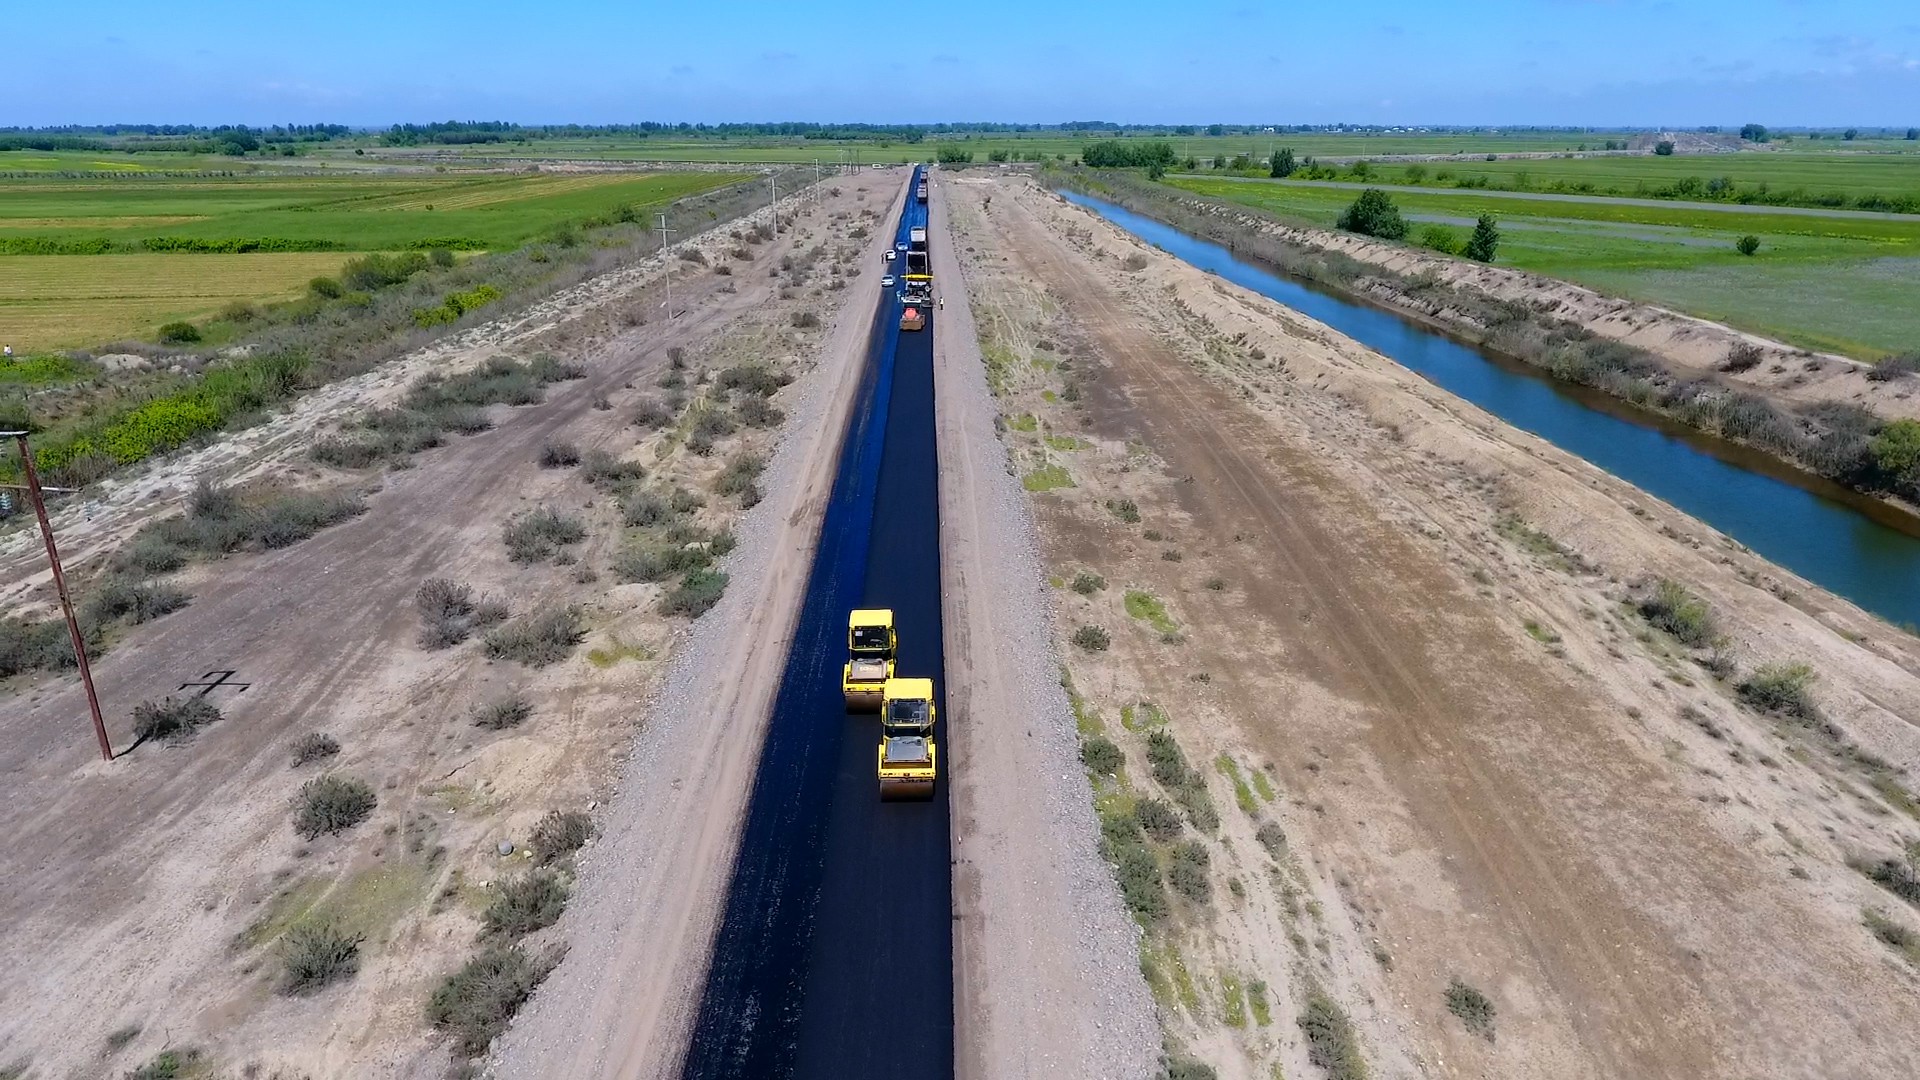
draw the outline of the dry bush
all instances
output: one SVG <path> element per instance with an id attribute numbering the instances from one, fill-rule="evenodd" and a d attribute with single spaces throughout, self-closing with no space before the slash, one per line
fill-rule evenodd
<path id="1" fill-rule="evenodd" d="M 133 730 L 137 739 L 144 742 L 150 739 L 178 742 L 187 740 L 202 727 L 222 719 L 221 711 L 213 703 L 202 697 L 195 696 L 182 699 L 168 697 L 159 702 L 145 701 L 134 707 L 133 714 Z"/>
<path id="2" fill-rule="evenodd" d="M 330 774 L 304 784 L 295 800 L 295 829 L 304 839 L 312 840 L 322 835 L 336 834 L 361 823 L 369 817 L 377 804 L 377 798 L 371 787 L 359 780 Z"/>

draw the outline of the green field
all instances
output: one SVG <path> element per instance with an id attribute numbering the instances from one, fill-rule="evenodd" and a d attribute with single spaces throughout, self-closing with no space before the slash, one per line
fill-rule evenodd
<path id="1" fill-rule="evenodd" d="M 1446 225 L 1463 239 L 1477 214 L 1490 213 L 1499 219 L 1503 234 L 1498 263 L 1577 282 L 1616 295 L 1676 309 L 1804 346 L 1868 358 L 1914 349 L 1920 329 L 1920 218 L 1829 217 L 1587 202 L 1538 202 L 1493 196 L 1393 190 L 1391 195 L 1418 232 L 1427 224 Z M 1254 206 L 1287 220 L 1330 228 L 1357 192 L 1284 183 L 1180 177 L 1167 181 L 1180 188 Z M 1760 237 L 1763 246 L 1755 257 L 1739 256 L 1732 244 L 1746 233 Z"/>
<path id="2" fill-rule="evenodd" d="M 1394 164 L 1370 165 L 1365 180 L 1376 183 L 1634 197 L 1657 197 L 1858 208 L 1865 197 L 1868 209 L 1892 209 L 1873 200 L 1920 200 L 1920 153 L 1756 152 L 1662 157 L 1649 155 L 1567 158 L 1440 161 L 1410 165 Z M 1319 179 L 1358 179 L 1349 168 L 1332 177 L 1314 176 Z"/>
<path id="3" fill-rule="evenodd" d="M 77 346 L 149 334 L 166 321 L 201 318 L 236 300 L 269 300 L 298 294 L 311 277 L 330 273 L 355 252 L 393 251 L 435 244 L 473 250 L 513 249 L 568 225 L 630 207 L 642 221 L 656 207 L 744 179 L 743 173 L 423 174 L 15 180 L 0 182 L 0 249 L 22 253 L 0 255 L 0 340 L 20 351 Z M 273 240 L 289 250 L 228 254 L 177 253 L 141 250 L 153 239 L 173 241 Z M 29 245 L 105 244 L 112 250 L 95 254 L 35 254 Z"/>
<path id="4" fill-rule="evenodd" d="M 103 238 L 125 247 L 155 236 L 205 240 L 267 237 L 332 244 L 332 250 L 365 251 L 398 249 L 441 238 L 458 240 L 466 248 L 497 249 L 518 246 L 559 225 L 630 206 L 639 211 L 744 179 L 741 173 L 472 175 L 423 173 L 395 175 L 293 176 L 246 178 L 11 181 L 0 187 L 0 244 L 18 237 L 68 241 Z"/>

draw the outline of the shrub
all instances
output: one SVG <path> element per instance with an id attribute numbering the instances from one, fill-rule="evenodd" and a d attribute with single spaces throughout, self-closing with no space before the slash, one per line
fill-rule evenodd
<path id="1" fill-rule="evenodd" d="M 1138 919 L 1154 921 L 1165 917 L 1170 912 L 1158 864 L 1151 851 L 1137 841 L 1129 843 L 1109 844 L 1109 857 L 1116 863 L 1116 877 L 1121 889 L 1123 901 Z"/>
<path id="2" fill-rule="evenodd" d="M 735 411 L 742 423 L 749 427 L 758 428 L 769 428 L 779 425 L 784 419 L 784 413 L 772 405 L 763 397 L 751 396 L 740 402 Z"/>
<path id="3" fill-rule="evenodd" d="M 1863 873 L 1872 881 L 1910 903 L 1920 906 L 1920 872 L 1916 871 L 1912 850 L 1909 848 L 1909 858 L 1884 858 L 1861 867 Z"/>
<path id="4" fill-rule="evenodd" d="M 582 461 L 579 449 L 573 443 L 557 440 L 549 440 L 543 444 L 539 456 L 538 463 L 541 468 L 562 468 L 576 466 Z"/>
<path id="5" fill-rule="evenodd" d="M 586 529 L 578 519 L 562 515 L 549 507 L 532 511 L 510 521 L 503 529 L 503 538 L 511 561 L 522 564 L 538 563 L 555 557 L 563 547 L 585 540 Z"/>
<path id="6" fill-rule="evenodd" d="M 1494 1024 L 1496 1011 L 1493 1002 L 1477 989 L 1455 977 L 1445 991 L 1445 999 L 1448 1010 L 1462 1020 L 1468 1031 L 1492 1041 L 1495 1036 Z"/>
<path id="7" fill-rule="evenodd" d="M 1659 156 L 1672 156 L 1675 151 L 1675 145 L 1672 141 L 1666 140 L 1661 140 L 1656 143 L 1654 149 L 1654 153 Z"/>
<path id="8" fill-rule="evenodd" d="M 1725 358 L 1718 366 L 1719 371 L 1731 373 L 1745 372 L 1757 366 L 1764 360 L 1764 353 L 1758 346 L 1747 342 L 1740 342 L 1730 348 Z"/>
<path id="9" fill-rule="evenodd" d="M 1256 829 L 1255 838 L 1272 857 L 1280 859 L 1285 851 L 1287 842 L 1283 828 L 1277 822 L 1264 821 Z"/>
<path id="10" fill-rule="evenodd" d="M 1081 595 L 1090 595 L 1095 592 L 1106 587 L 1106 580 L 1100 575 L 1089 572 L 1079 572 L 1075 577 L 1071 585 L 1072 590 Z"/>
<path id="11" fill-rule="evenodd" d="M 1140 271 L 1146 269 L 1149 264 L 1148 256 L 1136 252 L 1127 256 L 1123 261 L 1122 265 L 1125 270 L 1132 271 Z"/>
<path id="12" fill-rule="evenodd" d="M 135 706 L 133 713 L 133 730 L 137 740 L 145 742 L 150 739 L 177 742 L 187 740 L 202 727 L 222 719 L 221 711 L 213 703 L 202 697 L 195 696 L 182 699 L 168 697 L 159 702 L 147 701 Z"/>
<path id="13" fill-rule="evenodd" d="M 1455 232 L 1447 226 L 1435 224 L 1423 227 L 1417 241 L 1420 246 L 1446 254 L 1456 255 L 1461 253 L 1462 243 Z"/>
<path id="14" fill-rule="evenodd" d="M 190 344 L 199 342 L 202 338 L 200 331 L 191 322 L 176 321 L 163 324 L 158 331 L 160 342 L 168 344 Z"/>
<path id="15" fill-rule="evenodd" d="M 1188 767 L 1178 743 L 1171 734 L 1163 730 L 1154 730 L 1147 734 L 1147 756 L 1152 774 L 1159 783 L 1170 790 L 1177 789 L 1185 783 L 1188 775 Z"/>
<path id="16" fill-rule="evenodd" d="M 1108 500 L 1105 507 L 1124 523 L 1133 524 L 1140 522 L 1141 517 L 1137 504 L 1132 499 Z"/>
<path id="17" fill-rule="evenodd" d="M 171 586 L 114 575 L 103 580 L 86 602 L 83 611 L 88 620 L 98 623 L 108 623 L 123 618 L 135 625 L 143 624 L 185 606 L 190 600 L 189 594 Z"/>
<path id="18" fill-rule="evenodd" d="M 1327 1072 L 1329 1080 L 1364 1080 L 1368 1073 L 1349 1019 L 1343 1010 L 1320 989 L 1314 988 L 1308 994 L 1304 1009 L 1297 1022 L 1307 1040 L 1310 1062 Z"/>
<path id="19" fill-rule="evenodd" d="M 375 808 L 377 801 L 374 790 L 362 781 L 334 775 L 314 779 L 303 785 L 295 801 L 295 831 L 307 841 L 323 835 L 337 834 L 366 820 Z"/>
<path id="20" fill-rule="evenodd" d="M 1740 237 L 1735 243 L 1735 247 L 1738 253 L 1743 256 L 1752 256 L 1756 254 L 1762 245 L 1758 236 L 1749 234 Z"/>
<path id="21" fill-rule="evenodd" d="M 334 738 L 324 733 L 312 732 L 303 736 L 294 743 L 292 762 L 292 767 L 297 768 L 306 764 L 331 757 L 339 753 L 340 745 Z"/>
<path id="22" fill-rule="evenodd" d="M 1095 774 L 1110 775 L 1117 773 L 1124 766 L 1124 754 L 1117 745 L 1105 737 L 1095 735 L 1084 741 L 1081 748 L 1082 763 Z"/>
<path id="23" fill-rule="evenodd" d="M 548 869 L 537 869 L 504 882 L 481 917 L 486 932 L 506 938 L 517 938 L 552 925 L 558 921 L 568 899 L 568 889 L 557 874 Z"/>
<path id="24" fill-rule="evenodd" d="M 664 547 L 629 547 L 615 556 L 611 569 L 621 581 L 636 583 L 650 583 L 662 581 L 678 573 L 704 569 L 711 565 L 712 557 L 707 549 L 689 544 Z"/>
<path id="25" fill-rule="evenodd" d="M 200 1050 L 193 1048 L 181 1050 L 165 1050 L 140 1067 L 126 1074 L 128 1080 L 184 1080 L 201 1075 L 207 1066 L 206 1058 Z M 7 1080 L 18 1080 L 14 1076 Z"/>
<path id="26" fill-rule="evenodd" d="M 819 316 L 815 313 L 810 311 L 794 312 L 790 318 L 792 326 L 803 329 L 817 328 L 820 324 Z"/>
<path id="27" fill-rule="evenodd" d="M 422 583 L 416 593 L 416 606 L 423 618 L 430 620 L 449 619 L 464 619 L 471 614 L 473 606 L 473 592 L 471 587 L 445 578 L 432 578 Z"/>
<path id="28" fill-rule="evenodd" d="M 554 810 L 545 815 L 536 825 L 531 835 L 530 846 L 538 863 L 545 865 L 566 857 L 581 849 L 596 832 L 589 816 L 583 812 Z"/>
<path id="29" fill-rule="evenodd" d="M 1764 666 L 1735 688 L 1741 700 L 1760 711 L 1787 716 L 1811 722 L 1819 720 L 1819 713 L 1810 696 L 1809 688 L 1817 677 L 1811 667 L 1804 663 L 1777 663 Z"/>
<path id="30" fill-rule="evenodd" d="M 593 450 L 586 452 L 582 459 L 580 476 L 591 485 L 602 490 L 619 487 L 629 482 L 636 482 L 645 478 L 645 468 L 639 463 L 619 460 L 605 451 Z"/>
<path id="31" fill-rule="evenodd" d="M 313 278 L 309 283 L 309 292 L 323 299 L 337 299 L 343 294 L 344 290 L 342 285 L 335 279 L 323 276 Z"/>
<path id="32" fill-rule="evenodd" d="M 1706 602 L 1675 581 L 1663 578 L 1657 581 L 1650 592 L 1639 599 L 1638 606 L 1641 614 L 1653 625 L 1671 634 L 1682 643 L 1692 647 L 1703 647 L 1712 643 L 1719 635 L 1717 624 Z"/>
<path id="33" fill-rule="evenodd" d="M 1178 838 L 1185 827 L 1172 805 L 1160 799 L 1147 798 L 1136 801 L 1134 808 L 1135 820 L 1147 835 L 1158 841 L 1169 842 Z"/>
<path id="34" fill-rule="evenodd" d="M 624 523 L 631 527 L 651 527 L 667 520 L 675 514 L 667 499 L 655 492 L 643 491 L 633 493 L 622 501 L 622 515 Z"/>
<path id="35" fill-rule="evenodd" d="M 1911 352 L 1884 358 L 1873 366 L 1866 374 L 1866 378 L 1871 381 L 1882 382 L 1894 381 L 1910 377 L 1920 370 L 1920 352 Z"/>
<path id="36" fill-rule="evenodd" d="M 1888 423 L 1869 441 L 1868 450 L 1876 468 L 1897 482 L 1911 487 L 1920 488 L 1920 421 L 1902 418 Z"/>
<path id="37" fill-rule="evenodd" d="M 659 608 L 663 614 L 697 618 L 718 603 L 724 592 L 729 579 L 727 573 L 706 569 L 697 569 L 686 574 L 681 583 L 662 597 Z"/>
<path id="38" fill-rule="evenodd" d="M 515 696 L 492 702 L 476 704 L 471 712 L 473 722 L 476 726 L 489 730 L 502 730 L 517 727 L 532 715 L 532 705 L 523 698 Z"/>
<path id="39" fill-rule="evenodd" d="M 1081 649 L 1092 652 L 1103 651 L 1109 648 L 1111 641 L 1111 636 L 1104 628 L 1090 625 L 1083 625 L 1074 632 L 1071 639 L 1072 643 Z"/>
<path id="40" fill-rule="evenodd" d="M 1207 903 L 1211 896 L 1211 887 L 1208 872 L 1210 858 L 1204 845 L 1197 841 L 1189 841 L 1175 848 L 1167 869 L 1167 880 L 1174 890 L 1194 903 Z"/>
<path id="41" fill-rule="evenodd" d="M 1379 189 L 1368 188 L 1338 217 L 1337 227 L 1343 230 L 1390 240 L 1401 240 L 1407 235 L 1409 227 L 1387 193 Z"/>
<path id="42" fill-rule="evenodd" d="M 761 456 L 748 452 L 742 452 L 731 458 L 714 482 L 714 490 L 720 495 L 738 495 L 753 489 L 755 481 L 765 469 L 765 460 Z"/>
<path id="43" fill-rule="evenodd" d="M 482 1055 L 554 966 L 551 960 L 536 963 L 517 947 L 496 943 L 487 946 L 435 989 L 427 1008 L 428 1020 L 437 1028 L 452 1035 L 458 1052 L 470 1056 Z"/>
<path id="44" fill-rule="evenodd" d="M 564 660 L 585 635 L 573 608 L 555 608 L 527 616 L 490 632 L 485 639 L 486 652 L 490 658 L 515 661 L 536 668 Z"/>
<path id="45" fill-rule="evenodd" d="M 715 380 L 717 387 L 728 391 L 739 390 L 754 396 L 769 397 L 790 382 L 791 378 L 763 363 L 747 363 L 730 367 L 720 372 Z"/>
<path id="46" fill-rule="evenodd" d="M 352 977 L 358 971 L 361 937 L 347 934 L 332 922 L 302 922 L 286 931 L 279 944 L 282 973 L 278 988 L 280 993 L 291 996 L 313 993 L 336 981 Z"/>

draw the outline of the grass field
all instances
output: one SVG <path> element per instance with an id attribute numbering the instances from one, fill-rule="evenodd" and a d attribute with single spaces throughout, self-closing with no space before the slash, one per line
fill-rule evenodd
<path id="1" fill-rule="evenodd" d="M 1746 190 L 1775 197 L 1796 196 L 1789 201 L 1799 205 L 1819 205 L 1824 199 L 1836 206 L 1849 205 L 1863 196 L 1920 198 L 1920 153 L 1745 152 L 1732 154 L 1661 157 L 1651 155 L 1450 162 L 1436 162 L 1416 166 L 1418 180 L 1428 185 L 1625 196 L 1656 196 L 1693 184 L 1699 189 L 1690 197 L 1705 198 L 1715 179 L 1732 186 L 1729 191 Z M 1406 165 L 1374 165 L 1371 181 L 1395 184 L 1410 183 Z"/>
<path id="2" fill-rule="evenodd" d="M 150 335 L 154 328 L 169 321 L 201 318 L 236 300 L 265 301 L 297 295 L 313 277 L 333 274 L 350 255 L 342 253 L 262 253 L 238 255 L 143 253 L 88 256 L 0 256 L 0 341 L 21 352 L 83 346 Z"/>
<path id="3" fill-rule="evenodd" d="M 512 249 L 577 222 L 630 206 L 643 221 L 658 206 L 744 179 L 742 173 L 592 174 L 436 174 L 12 180 L 0 182 L 0 246 L 12 241 L 108 242 L 110 254 L 0 254 L 0 340 L 20 351 L 70 347 L 151 335 L 163 322 L 207 316 L 234 300 L 270 301 L 296 293 L 313 277 L 332 273 L 355 252 L 394 251 L 437 241 L 468 249 Z M 149 237 L 213 242 L 263 238 L 338 249 L 320 253 L 176 254 L 138 250 Z"/>
<path id="4" fill-rule="evenodd" d="M 0 186 L 0 241 L 20 237 L 72 240 L 104 238 L 126 248 L 152 235 L 205 240 L 266 237 L 330 243 L 345 251 L 393 250 L 436 238 L 458 239 L 471 248 L 499 249 L 518 246 L 560 225 L 631 205 L 638 212 L 746 178 L 744 173 L 686 173 L 657 174 L 513 175 L 434 174 L 17 181 Z"/>
<path id="5" fill-rule="evenodd" d="M 1804 346 L 1869 358 L 1915 348 L 1920 328 L 1920 219 L 1874 220 L 1599 203 L 1522 201 L 1498 197 L 1392 190 L 1394 200 L 1418 231 L 1426 224 L 1448 225 L 1462 239 L 1478 214 L 1492 213 L 1504 232 L 1498 262 L 1708 318 Z M 1357 192 L 1278 183 L 1178 177 L 1168 181 L 1179 188 L 1255 206 L 1287 220 L 1329 228 Z M 1746 233 L 1760 237 L 1763 246 L 1755 257 L 1740 256 L 1732 245 Z"/>

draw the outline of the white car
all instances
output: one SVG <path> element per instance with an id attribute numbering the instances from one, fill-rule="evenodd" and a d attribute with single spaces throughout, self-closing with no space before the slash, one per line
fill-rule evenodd
<path id="1" fill-rule="evenodd" d="M 886 250 L 883 255 L 883 261 L 890 262 L 894 259 L 895 252 L 891 250 Z"/>
<path id="2" fill-rule="evenodd" d="M 896 280 L 894 276 L 889 274 L 882 277 L 880 284 L 882 288 L 891 288 L 896 284 Z"/>

